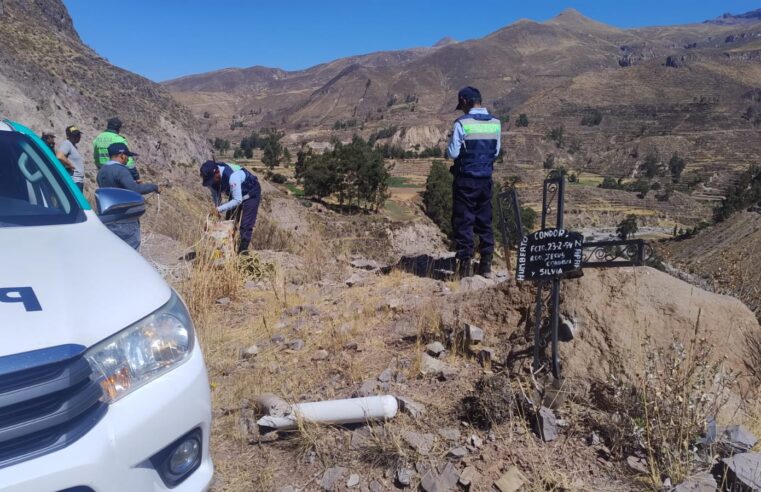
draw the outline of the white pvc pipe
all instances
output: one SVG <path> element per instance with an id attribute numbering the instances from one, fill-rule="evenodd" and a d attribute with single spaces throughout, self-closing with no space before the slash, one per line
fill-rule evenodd
<path id="1" fill-rule="evenodd" d="M 398 410 L 398 404 L 396 398 L 390 395 L 304 403 L 293 405 L 291 414 L 284 417 L 275 417 L 267 416 L 260 418 L 256 423 L 261 426 L 282 430 L 297 429 L 299 419 L 308 422 L 326 424 L 343 424 L 360 423 L 373 420 L 394 418 Z"/>

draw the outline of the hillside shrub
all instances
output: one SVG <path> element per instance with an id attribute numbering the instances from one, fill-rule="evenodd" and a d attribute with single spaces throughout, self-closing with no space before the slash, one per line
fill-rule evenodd
<path id="1" fill-rule="evenodd" d="M 681 177 L 681 175 L 685 167 L 685 161 L 675 152 L 669 161 L 668 165 L 671 176 L 674 183 L 678 183 Z"/>
<path id="2" fill-rule="evenodd" d="M 627 240 L 631 236 L 635 234 L 638 230 L 637 216 L 630 214 L 623 220 L 619 223 L 616 229 L 617 235 L 623 240 Z"/>
<path id="3" fill-rule="evenodd" d="M 720 206 L 714 209 L 714 219 L 717 221 L 724 221 L 736 212 L 744 209 L 751 205 L 761 201 L 761 167 L 753 165 L 741 175 L 737 184 L 728 191 Z"/>
<path id="4" fill-rule="evenodd" d="M 448 237 L 451 237 L 452 231 L 452 225 L 451 221 L 452 213 L 452 191 L 453 177 L 443 161 L 434 160 L 425 185 L 425 190 L 423 194 L 423 202 L 426 215 L 431 218 Z"/>
<path id="5" fill-rule="evenodd" d="M 554 142 L 557 148 L 562 148 L 565 143 L 564 128 L 561 124 L 561 126 L 554 127 L 549 130 L 546 136 L 548 139 Z"/>
<path id="6" fill-rule="evenodd" d="M 524 113 L 520 113 L 516 121 L 516 126 L 519 127 L 528 127 L 529 125 L 529 120 L 526 114 Z"/>
<path id="7" fill-rule="evenodd" d="M 598 109 L 593 109 L 584 115 L 581 120 L 581 126 L 595 126 L 599 125 L 602 121 L 603 117 L 602 113 Z"/>

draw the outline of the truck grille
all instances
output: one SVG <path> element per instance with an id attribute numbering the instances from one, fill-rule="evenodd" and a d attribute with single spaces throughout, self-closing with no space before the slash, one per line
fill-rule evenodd
<path id="1" fill-rule="evenodd" d="M 90 379 L 91 368 L 83 356 L 85 348 L 77 345 L 64 345 L 0 358 L 0 468 L 44 455 L 70 445 L 89 431 L 106 413 L 107 405 L 101 401 L 102 390 L 99 384 Z"/>

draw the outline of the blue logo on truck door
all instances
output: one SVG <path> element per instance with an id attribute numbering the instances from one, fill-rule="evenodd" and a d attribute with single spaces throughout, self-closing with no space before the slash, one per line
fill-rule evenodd
<path id="1" fill-rule="evenodd" d="M 43 311 L 36 295 L 31 287 L 12 287 L 10 288 L 0 288 L 0 303 L 22 303 L 27 312 L 38 311 Z"/>

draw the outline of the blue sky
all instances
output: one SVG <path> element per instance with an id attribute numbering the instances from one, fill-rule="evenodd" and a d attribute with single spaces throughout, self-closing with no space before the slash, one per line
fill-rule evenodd
<path id="1" fill-rule="evenodd" d="M 228 67 L 269 66 L 291 70 L 304 68 L 341 57 L 371 52 L 431 45 L 446 35 L 461 40 L 479 38 L 521 18 L 544 21 L 571 6 L 592 19 L 621 27 L 633 27 L 701 22 L 726 12 L 741 13 L 761 7 L 761 0 L 640 0 L 633 2 L 610 0 L 557 1 L 553 0 L 478 0 L 472 1 L 424 0 L 125 0 L 115 3 L 102 0 L 64 0 L 83 41 L 114 64 L 157 81 Z"/>

